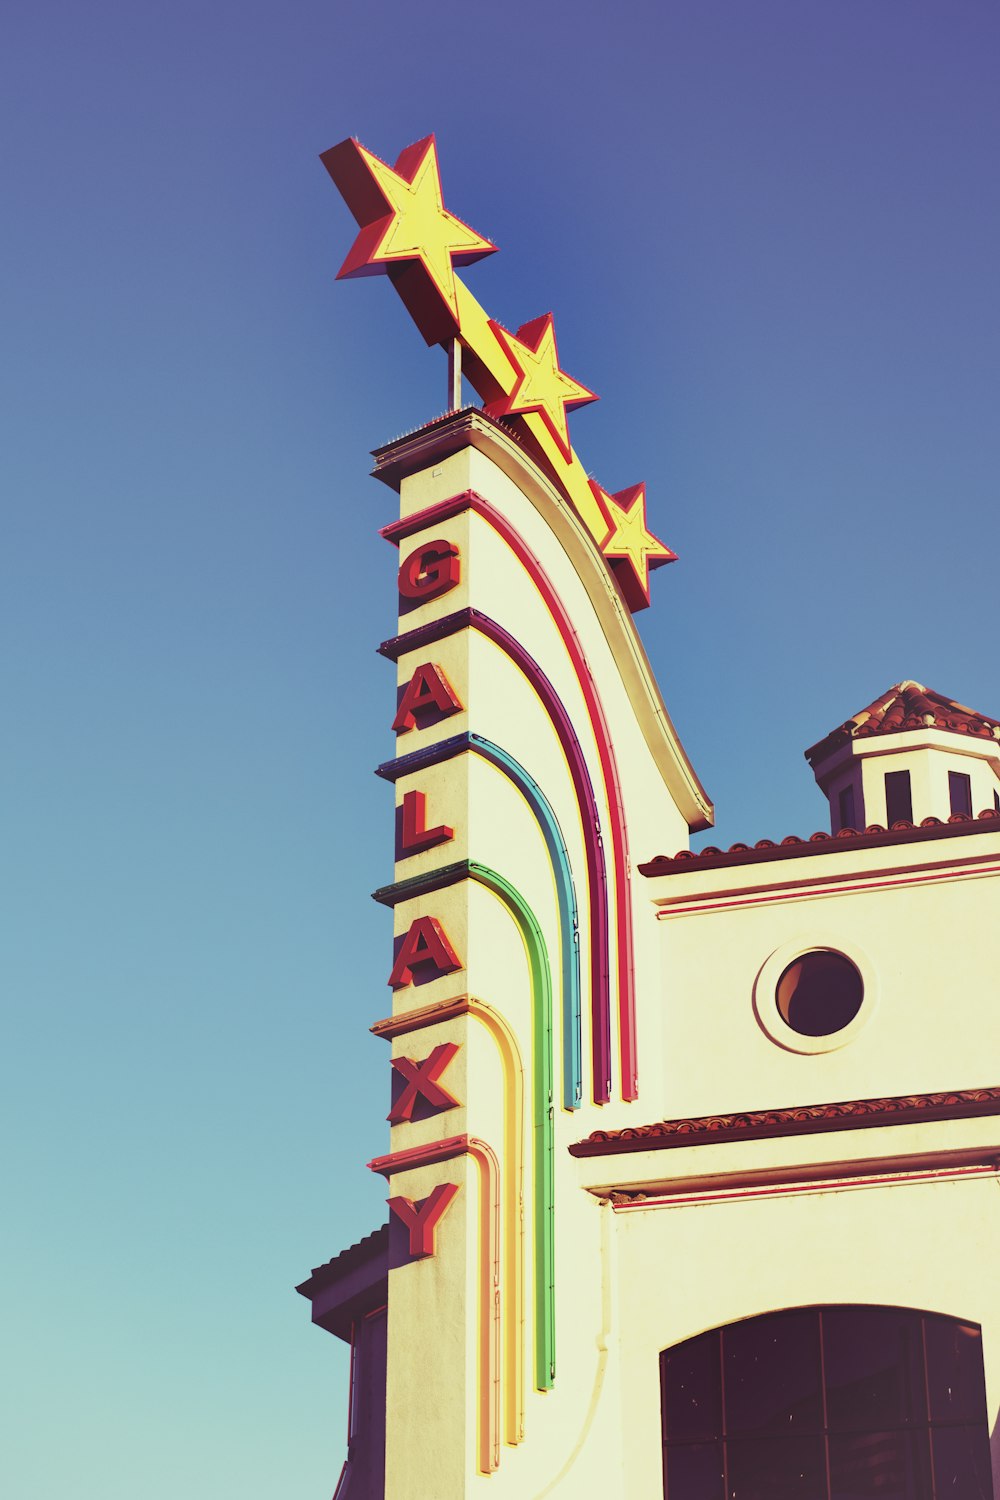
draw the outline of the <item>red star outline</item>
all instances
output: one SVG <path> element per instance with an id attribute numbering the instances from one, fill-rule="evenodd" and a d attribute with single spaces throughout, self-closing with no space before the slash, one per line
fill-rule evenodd
<path id="1" fill-rule="evenodd" d="M 402 150 L 393 168 L 352 137 L 320 155 L 322 161 L 361 229 L 337 275 L 338 279 L 384 274 L 390 277 L 428 344 L 442 342 L 459 334 L 458 310 L 453 271 L 455 266 L 467 266 L 495 252 L 499 248 L 443 206 L 435 135 L 431 134 Z M 421 254 L 420 248 L 379 254 L 401 215 L 380 186 L 375 173 L 380 168 L 399 179 L 402 188 L 411 186 L 422 173 L 429 155 L 440 215 L 453 229 L 458 242 L 467 241 L 468 248 L 444 246 L 449 258 L 449 275 L 444 279 L 436 275 L 429 258 Z"/>
<path id="2" fill-rule="evenodd" d="M 676 560 L 678 556 L 647 528 L 645 515 L 646 499 L 645 483 L 641 483 L 613 493 L 605 491 L 596 481 L 590 479 L 590 486 L 608 521 L 608 533 L 600 547 L 619 585 L 632 614 L 650 605 L 649 574 L 651 570 Z M 640 541 L 630 548 L 623 538 L 615 545 L 616 538 L 621 538 L 627 527 L 649 542 Z M 633 516 L 637 506 L 639 510 L 638 516 Z"/>
<path id="3" fill-rule="evenodd" d="M 504 350 L 517 376 L 516 384 L 510 394 L 488 403 L 484 408 L 488 416 L 499 417 L 534 412 L 540 416 L 567 463 L 571 460 L 573 451 L 568 434 L 567 411 L 600 399 L 595 393 L 565 373 L 559 364 L 553 314 L 549 312 L 524 324 L 513 335 L 491 318 L 489 326 Z M 519 404 L 520 397 L 531 373 L 525 369 L 522 356 L 518 355 L 518 346 L 537 354 L 550 334 L 556 374 L 579 391 L 580 395 L 558 396 L 557 400 L 561 406 L 562 424 L 553 419 L 550 406 L 543 401 Z"/>

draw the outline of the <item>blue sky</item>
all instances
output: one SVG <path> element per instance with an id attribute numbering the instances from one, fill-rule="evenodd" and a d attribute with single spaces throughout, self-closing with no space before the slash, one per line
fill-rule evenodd
<path id="1" fill-rule="evenodd" d="M 293 1283 L 381 1220 L 383 1191 L 362 1164 L 385 1145 L 386 1058 L 366 1027 L 386 1010 L 390 920 L 367 896 L 391 874 L 391 792 L 370 770 L 391 753 L 392 670 L 373 650 L 395 625 L 393 558 L 375 529 L 392 516 L 392 496 L 368 478 L 368 449 L 439 413 L 445 401 L 444 355 L 427 350 L 386 282 L 333 283 L 354 230 L 317 154 L 352 133 L 386 158 L 435 130 L 448 205 L 503 249 L 467 274 L 478 298 L 509 327 L 552 309 L 565 368 L 603 397 L 571 419 L 580 456 L 609 490 L 645 480 L 651 523 L 681 558 L 659 574 L 640 627 L 683 741 L 717 806 L 719 842 L 812 832 L 826 812 L 800 752 L 896 680 L 912 676 L 987 713 L 1000 714 L 996 619 L 998 517 L 1000 12 L 992 0 L 720 0 L 431 7 L 408 4 L 10 3 L 0 64 L 3 206 L 0 628 L 4 1046 L 2 1053 L 5 1351 L 0 1481 L 15 1500 L 328 1499 L 343 1455 L 345 1366 L 338 1343 L 312 1328 Z"/>

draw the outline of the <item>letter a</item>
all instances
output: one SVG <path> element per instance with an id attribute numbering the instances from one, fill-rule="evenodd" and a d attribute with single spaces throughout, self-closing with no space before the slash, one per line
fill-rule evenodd
<path id="1" fill-rule="evenodd" d="M 390 1210 L 403 1224 L 409 1232 L 409 1253 L 414 1258 L 432 1256 L 435 1252 L 435 1228 L 459 1191 L 460 1183 L 447 1183 L 436 1186 L 427 1199 L 418 1204 L 403 1196 L 394 1196 L 386 1201 Z"/>
<path id="2" fill-rule="evenodd" d="M 439 666 L 428 662 L 418 666 L 403 693 L 392 726 L 393 730 L 400 733 L 406 732 L 416 727 L 417 717 L 435 709 L 438 717 L 447 717 L 462 710 L 463 706 Z"/>
<path id="3" fill-rule="evenodd" d="M 440 976 L 462 968 L 462 963 L 449 941 L 440 923 L 434 917 L 415 918 L 403 939 L 391 971 L 388 983 L 394 989 L 405 987 L 413 982 L 413 969 L 425 966 L 434 967 Z"/>

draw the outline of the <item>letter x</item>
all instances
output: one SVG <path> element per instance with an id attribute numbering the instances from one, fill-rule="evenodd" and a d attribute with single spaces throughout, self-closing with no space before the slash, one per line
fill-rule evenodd
<path id="1" fill-rule="evenodd" d="M 434 1110 L 441 1111 L 457 1106 L 459 1102 L 450 1092 L 439 1084 L 437 1080 L 459 1050 L 459 1044 L 449 1042 L 438 1046 L 422 1061 L 404 1057 L 392 1059 L 391 1065 L 406 1081 L 406 1086 L 393 1105 L 387 1118 L 391 1124 L 411 1121 L 418 1098 L 423 1097 Z"/>

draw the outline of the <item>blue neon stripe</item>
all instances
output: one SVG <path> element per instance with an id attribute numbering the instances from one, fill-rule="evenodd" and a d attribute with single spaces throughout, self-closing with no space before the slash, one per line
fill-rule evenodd
<path id="1" fill-rule="evenodd" d="M 514 757 L 494 743 L 475 733 L 465 732 L 379 766 L 376 774 L 393 781 L 470 749 L 498 767 L 520 790 L 539 824 L 550 858 L 556 890 L 561 935 L 563 1044 L 563 1106 L 571 1110 L 579 1108 L 582 1102 L 582 1048 L 579 922 L 574 882 L 567 847 L 554 811 L 538 783 Z"/>
<path id="2" fill-rule="evenodd" d="M 551 860 L 556 889 L 562 938 L 563 1082 L 563 1102 L 565 1108 L 578 1109 L 582 1102 L 582 1052 L 580 956 L 578 911 L 568 851 L 557 819 L 551 805 L 538 784 L 513 756 L 492 742 L 475 733 L 469 733 L 470 747 L 505 773 L 517 785 L 531 808 L 542 831 Z"/>

